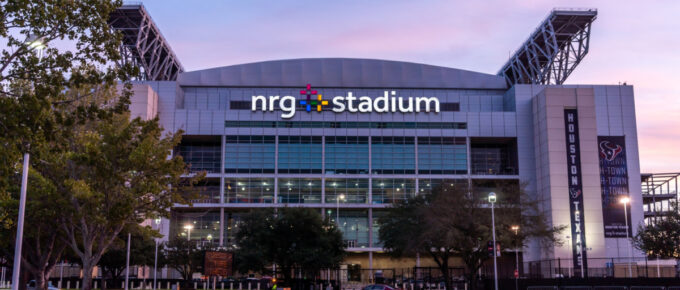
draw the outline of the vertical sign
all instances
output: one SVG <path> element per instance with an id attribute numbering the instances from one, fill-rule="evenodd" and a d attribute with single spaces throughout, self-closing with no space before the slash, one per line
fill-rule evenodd
<path id="1" fill-rule="evenodd" d="M 576 109 L 565 109 L 564 112 L 568 174 L 568 190 L 570 207 L 571 232 L 573 264 L 576 271 L 580 271 L 583 277 L 587 276 L 587 260 L 585 235 L 582 186 L 582 181 L 580 155 L 580 148 L 578 124 L 578 117 Z"/>
<path id="2" fill-rule="evenodd" d="M 623 218 L 625 213 L 623 206 L 620 202 L 621 197 L 629 197 L 629 192 L 625 143 L 625 136 L 598 136 L 600 176 L 602 196 L 603 220 L 604 232 L 606 238 L 626 238 L 626 220 Z M 632 234 L 630 219 L 630 204 L 627 204 L 628 208 L 628 216 L 625 218 L 628 219 L 629 230 Z"/>

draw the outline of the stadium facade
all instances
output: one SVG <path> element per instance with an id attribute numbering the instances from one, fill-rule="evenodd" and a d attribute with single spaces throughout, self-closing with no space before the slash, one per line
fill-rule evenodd
<path id="1" fill-rule="evenodd" d="M 523 262 L 562 258 L 563 267 L 572 267 L 576 271 L 604 265 L 587 265 L 588 258 L 628 258 L 630 245 L 625 236 L 634 234 L 643 217 L 633 86 L 627 85 L 566 85 L 562 83 L 586 53 L 591 24 L 597 13 L 593 10 L 555 10 L 496 75 L 415 63 L 368 59 L 329 58 L 277 60 L 185 72 L 142 6 L 124 6 L 112 20 L 112 26 L 129 34 L 124 50 L 146 71 L 146 80 L 135 83 L 131 110 L 136 117 L 158 118 L 166 131 L 183 130 L 185 135 L 175 154 L 181 154 L 194 171 L 207 171 L 207 180 L 200 188 L 192 206 L 178 205 L 172 209 L 171 218 L 161 222 L 162 231 L 168 238 L 183 238 L 225 246 L 231 245 L 241 217 L 251 209 L 292 206 L 313 208 L 339 223 L 350 255 L 345 262 L 367 269 L 404 267 L 427 264 L 424 257 L 407 261 L 388 260 L 379 240 L 377 219 L 394 203 L 414 195 L 427 193 L 436 187 L 458 186 L 473 183 L 481 195 L 493 191 L 502 196 L 501 182 L 524 186 L 529 194 L 541 200 L 551 225 L 564 225 L 563 244 L 547 245 L 532 243 L 520 251 Z M 171 60 L 152 63 L 153 50 Z M 620 197 L 630 197 L 626 220 Z M 159 40 L 156 48 L 145 46 L 144 37 Z M 509 262 L 515 262 L 511 249 L 507 249 Z M 137 30 L 123 29 L 135 23 Z"/>

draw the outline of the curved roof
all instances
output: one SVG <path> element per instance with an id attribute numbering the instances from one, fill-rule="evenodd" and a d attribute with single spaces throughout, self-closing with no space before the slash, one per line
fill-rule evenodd
<path id="1" fill-rule="evenodd" d="M 506 89 L 507 85 L 503 77 L 499 76 L 451 68 L 406 62 L 369 59 L 329 58 L 312 58 L 268 61 L 228 66 L 181 73 L 176 80 L 180 86 L 227 86 L 250 87 L 297 87 L 309 83 L 317 87 L 387 88 L 447 88 L 470 89 Z"/>

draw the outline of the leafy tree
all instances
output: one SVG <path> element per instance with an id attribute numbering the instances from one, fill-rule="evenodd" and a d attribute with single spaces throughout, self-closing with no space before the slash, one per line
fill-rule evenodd
<path id="1" fill-rule="evenodd" d="M 449 274 L 449 258 L 460 257 L 467 267 L 467 278 L 474 290 L 478 270 L 489 256 L 486 242 L 492 240 L 490 209 L 484 195 L 471 193 L 466 186 L 440 186 L 433 189 L 432 193 L 419 195 L 397 204 L 389 210 L 387 214 L 378 220 L 380 225 L 379 236 L 388 252 L 395 257 L 410 256 L 418 254 L 427 254 L 432 258 L 442 272 L 446 285 L 446 289 L 452 289 Z M 529 237 L 541 238 L 546 242 L 556 242 L 555 236 L 563 227 L 549 227 L 544 216 L 538 209 L 538 203 L 530 200 L 516 184 L 504 186 L 502 191 L 497 192 L 499 201 L 495 205 L 496 227 L 496 240 L 503 246 L 523 245 Z M 515 224 L 521 227 L 517 236 L 510 228 Z"/>
<path id="2" fill-rule="evenodd" d="M 180 156 L 167 157 L 169 153 L 180 142 L 181 132 L 164 134 L 156 119 L 146 121 L 136 118 L 131 120 L 128 112 L 113 114 L 104 120 L 87 122 L 74 128 L 74 137 L 66 141 L 71 153 L 62 160 L 65 170 L 55 173 L 58 179 L 64 180 L 59 189 L 68 203 L 61 225 L 66 237 L 67 244 L 80 257 L 83 268 L 83 290 L 90 290 L 92 269 L 125 226 L 139 223 L 146 218 L 167 215 L 167 209 L 177 202 L 183 202 L 179 193 L 188 184 L 192 184 L 197 177 L 186 179 L 181 177 L 187 173 L 185 164 Z"/>
<path id="3" fill-rule="evenodd" d="M 638 233 L 634 236 L 632 240 L 635 247 L 651 256 L 659 258 L 680 258 L 680 213 L 678 210 L 677 204 L 674 202 L 670 204 L 670 210 L 662 217 L 655 220 L 650 224 L 646 226 L 643 224 L 638 225 Z"/>
<path id="4" fill-rule="evenodd" d="M 280 269 L 285 281 L 289 283 L 291 278 L 291 271 L 296 268 L 301 270 L 305 276 L 310 275 L 315 276 L 320 269 L 338 267 L 345 255 L 341 231 L 328 219 L 323 219 L 317 210 L 305 208 L 280 208 L 277 213 L 272 209 L 255 210 L 245 216 L 236 235 L 236 249 L 237 267 L 240 272 L 255 271 L 265 271 L 267 266 L 274 264 Z"/>
<path id="5" fill-rule="evenodd" d="M 144 227 L 136 224 L 128 226 L 119 234 L 110 247 L 102 256 L 99 262 L 104 277 L 109 277 L 115 279 L 119 279 L 124 272 L 126 266 L 127 244 L 127 237 L 129 232 L 131 234 L 130 255 L 130 265 L 153 266 L 155 255 L 155 238 L 159 237 L 158 233 L 147 226 Z"/>
<path id="6" fill-rule="evenodd" d="M 161 262 L 159 262 L 178 271 L 182 276 L 184 280 L 190 280 L 194 272 L 200 272 L 202 269 L 204 260 L 205 250 L 198 247 L 196 243 L 183 238 L 175 238 L 165 243 Z"/>
<path id="7" fill-rule="evenodd" d="M 51 181 L 42 177 L 32 169 L 29 173 L 29 182 L 32 198 L 26 203 L 25 226 L 23 241 L 22 270 L 30 273 L 40 287 L 46 283 L 52 270 L 58 262 L 66 247 L 65 243 L 59 238 L 62 234 L 58 222 L 61 208 L 60 203 L 62 202 L 54 186 Z M 5 246 L 0 247 L 0 251 L 3 251 L 3 257 L 8 260 L 13 258 L 16 235 L 16 225 L 5 228 L 0 228 L 0 243 Z M 0 201 L 0 205 L 12 216 L 18 216 L 18 196 L 5 201 Z M 18 186 L 20 177 L 17 173 L 16 190 L 12 190 L 13 194 L 18 195 Z"/>
<path id="8" fill-rule="evenodd" d="M 124 80 L 138 71 L 127 66 L 119 67 L 110 65 L 121 59 L 117 48 L 121 38 L 111 30 L 107 23 L 109 13 L 120 5 L 122 1 L 100 0 L 67 1 L 63 0 L 30 0 L 26 1 L 5 1 L 0 6 L 0 35 L 4 44 L 0 51 L 0 165 L 0 215 L 0 246 L 4 249 L 5 261 L 12 260 L 15 233 L 19 177 L 22 165 L 22 153 L 31 153 L 30 174 L 22 262 L 22 268 L 36 276 L 37 288 L 45 289 L 44 280 L 48 279 L 55 263 L 63 250 L 62 229 L 54 223 L 62 220 L 54 215 L 63 208 L 57 199 L 62 195 L 58 188 L 63 180 L 52 179 L 43 173 L 62 169 L 56 161 L 63 157 L 63 138 L 69 136 L 71 126 L 86 119 L 96 118 L 101 111 L 90 102 L 82 102 L 79 98 L 91 96 L 116 84 L 116 80 Z M 87 84 L 91 90 L 84 94 L 73 94 L 72 90 L 80 88 Z M 40 53 L 34 46 L 40 42 L 47 47 Z M 72 105 L 78 101 L 77 109 Z M 51 44 L 60 42 L 59 46 Z"/>

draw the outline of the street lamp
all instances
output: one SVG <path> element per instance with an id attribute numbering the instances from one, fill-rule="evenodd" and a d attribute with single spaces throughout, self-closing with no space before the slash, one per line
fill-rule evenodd
<path id="1" fill-rule="evenodd" d="M 28 152 L 25 152 L 23 158 L 22 176 L 20 194 L 20 199 L 15 246 L 15 251 L 12 276 L 12 290 L 19 290 L 19 276 L 21 268 L 21 257 L 23 237 L 23 232 L 26 200 L 27 182 L 28 176 L 29 160 L 30 156 Z M 24 43 L 30 48 L 28 49 L 37 51 L 40 59 L 42 58 L 42 50 L 46 47 L 41 36 L 29 35 Z"/>
<path id="2" fill-rule="evenodd" d="M 494 290 L 498 290 L 498 282 L 497 265 L 496 240 L 495 225 L 495 221 L 494 204 L 496 203 L 497 199 L 496 195 L 493 191 L 488 194 L 488 201 L 491 205 L 492 227 L 493 249 L 494 274 Z"/>
<path id="3" fill-rule="evenodd" d="M 344 201 L 345 200 L 345 196 L 344 194 L 340 194 L 336 199 L 336 223 L 339 229 L 340 226 L 339 221 L 339 201 L 342 200 Z"/>
<path id="4" fill-rule="evenodd" d="M 515 245 L 516 266 L 516 268 L 515 270 L 517 274 L 515 277 L 515 288 L 518 289 L 518 280 L 519 272 L 518 253 L 518 245 Z M 515 232 L 515 236 L 517 242 L 519 226 L 518 225 L 514 225 L 510 227 Z"/>
<path id="5" fill-rule="evenodd" d="M 194 227 L 193 225 L 189 224 L 188 224 L 184 226 L 185 227 L 183 228 L 187 230 L 187 240 L 190 241 L 190 237 L 191 231 Z"/>
<path id="6" fill-rule="evenodd" d="M 154 284 L 152 288 L 154 290 L 156 290 L 157 284 L 157 268 L 158 248 L 158 239 L 154 239 L 155 241 L 155 250 L 154 269 Z M 159 231 L 160 233 L 160 227 L 161 220 L 160 218 L 156 218 L 155 221 L 156 227 Z"/>
<path id="7" fill-rule="evenodd" d="M 632 254 L 632 245 L 630 241 L 629 231 L 628 227 L 627 208 L 627 207 L 630 202 L 630 198 L 628 197 L 624 197 L 620 199 L 620 203 L 622 203 L 624 208 L 624 214 L 626 233 L 626 237 L 629 243 L 629 260 L 628 267 L 629 277 L 632 278 L 632 268 L 631 264 Z"/>

